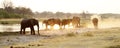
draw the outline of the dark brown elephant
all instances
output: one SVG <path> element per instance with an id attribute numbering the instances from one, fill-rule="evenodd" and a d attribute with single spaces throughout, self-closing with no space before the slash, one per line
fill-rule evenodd
<path id="1" fill-rule="evenodd" d="M 96 29 L 98 28 L 98 19 L 97 18 L 93 18 L 92 21 L 93 24 Z"/>
<path id="2" fill-rule="evenodd" d="M 73 17 L 72 22 L 73 26 L 75 27 L 79 27 L 80 25 L 80 18 L 78 17 Z"/>
<path id="3" fill-rule="evenodd" d="M 37 25 L 38 29 L 38 33 L 40 36 L 39 31 L 39 24 L 38 20 L 34 19 L 23 19 L 21 22 L 21 27 L 20 34 L 25 34 L 25 29 L 28 27 L 30 27 L 31 31 L 31 35 L 35 35 L 35 33 L 34 26 Z"/>

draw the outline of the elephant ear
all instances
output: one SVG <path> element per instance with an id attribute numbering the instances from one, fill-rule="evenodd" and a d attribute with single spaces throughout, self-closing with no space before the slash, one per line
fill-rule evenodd
<path id="1" fill-rule="evenodd" d="M 31 18 L 30 23 L 31 21 L 31 25 L 34 25 L 34 22 Z"/>

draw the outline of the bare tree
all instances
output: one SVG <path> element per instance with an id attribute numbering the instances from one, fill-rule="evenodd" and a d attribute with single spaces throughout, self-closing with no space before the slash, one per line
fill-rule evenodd
<path id="1" fill-rule="evenodd" d="M 4 9 L 8 12 L 13 12 L 13 3 L 9 0 L 4 0 L 2 3 Z"/>
<path id="2" fill-rule="evenodd" d="M 13 7 L 13 3 L 9 0 L 4 0 L 3 3 L 2 3 L 4 8 L 11 7 Z"/>

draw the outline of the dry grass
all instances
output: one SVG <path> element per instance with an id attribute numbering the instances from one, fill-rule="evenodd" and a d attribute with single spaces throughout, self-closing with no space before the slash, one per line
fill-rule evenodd
<path id="1" fill-rule="evenodd" d="M 105 48 L 120 48 L 120 45 L 113 45 L 111 46 Z"/>
<path id="2" fill-rule="evenodd" d="M 120 44 L 119 46 L 120 42 L 120 29 L 119 31 L 120 28 L 112 28 L 110 29 L 99 29 L 94 31 L 84 32 L 86 33 L 77 34 L 77 35 L 73 33 L 67 34 L 67 36 L 60 36 L 53 38 L 46 39 L 40 40 L 37 41 L 24 44 L 22 44 L 12 45 L 15 47 L 20 47 L 18 46 L 29 48 L 120 48 Z"/>

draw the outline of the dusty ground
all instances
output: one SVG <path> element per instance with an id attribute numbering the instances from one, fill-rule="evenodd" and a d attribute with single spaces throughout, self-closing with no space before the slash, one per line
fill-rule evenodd
<path id="1" fill-rule="evenodd" d="M 98 30 L 87 28 L 76 28 L 78 29 L 73 29 L 57 30 L 51 30 L 47 31 L 41 30 L 40 32 L 42 35 L 41 36 L 37 35 L 28 35 L 30 34 L 24 35 L 20 35 L 17 33 L 12 35 L 8 35 L 11 33 L 8 34 L 0 35 L 0 48 L 11 48 L 9 47 L 18 48 L 108 48 L 116 46 L 120 48 L 119 43 L 120 45 L 120 28 L 116 28 L 102 29 L 96 29 Z"/>

